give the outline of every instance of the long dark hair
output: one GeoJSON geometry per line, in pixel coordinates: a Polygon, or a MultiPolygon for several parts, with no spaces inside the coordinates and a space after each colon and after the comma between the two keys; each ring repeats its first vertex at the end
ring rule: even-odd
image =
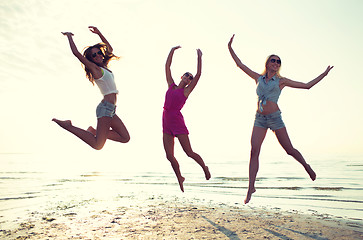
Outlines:
{"type": "MultiPolygon", "coordinates": [[[[98,66],[103,67],[107,67],[109,62],[113,59],[119,59],[119,57],[115,55],[111,52],[108,49],[106,44],[102,43],[99,43],[92,46],[86,48],[83,54],[83,56],[89,60],[89,61],[94,62],[93,59],[91,50],[92,48],[96,48],[100,50],[101,51],[103,56],[103,60],[102,65],[96,63],[98,66]]],[[[85,66],[84,65],[84,69],[86,73],[86,76],[93,85],[94,85],[94,78],[90,70],[85,66]]]]}

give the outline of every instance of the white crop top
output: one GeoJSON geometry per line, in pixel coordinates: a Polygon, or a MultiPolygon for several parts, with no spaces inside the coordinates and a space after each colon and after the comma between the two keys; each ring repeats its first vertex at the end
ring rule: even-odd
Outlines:
{"type": "Polygon", "coordinates": [[[108,70],[104,68],[101,68],[103,74],[101,78],[97,79],[95,79],[95,81],[100,90],[103,95],[104,96],[113,93],[118,93],[114,79],[114,77],[113,73],[108,70]]]}

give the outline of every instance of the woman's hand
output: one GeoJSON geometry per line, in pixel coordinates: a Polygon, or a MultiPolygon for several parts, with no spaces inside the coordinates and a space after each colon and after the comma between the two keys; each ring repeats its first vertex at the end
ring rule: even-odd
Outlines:
{"type": "Polygon", "coordinates": [[[91,26],[88,27],[91,32],[96,34],[99,35],[100,35],[100,32],[97,27],[91,26]]]}
{"type": "Polygon", "coordinates": [[[234,33],[230,40],[228,44],[228,46],[230,49],[235,35],[234,33]]]}
{"type": "Polygon", "coordinates": [[[74,34],[70,32],[61,32],[63,35],[68,36],[74,36],[74,34]]]}
{"type": "Polygon", "coordinates": [[[171,49],[173,51],[177,50],[177,49],[181,48],[180,44],[179,46],[176,46],[171,49]]]}
{"type": "Polygon", "coordinates": [[[329,65],[323,74],[326,76],[329,72],[334,66],[331,66],[329,65]]]}

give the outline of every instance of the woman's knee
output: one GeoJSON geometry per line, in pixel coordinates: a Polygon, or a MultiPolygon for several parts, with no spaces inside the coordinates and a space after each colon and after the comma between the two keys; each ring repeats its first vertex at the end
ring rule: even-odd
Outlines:
{"type": "Polygon", "coordinates": [[[188,157],[193,158],[199,157],[199,155],[190,149],[188,150],[184,150],[184,151],[188,157]]]}
{"type": "Polygon", "coordinates": [[[103,144],[97,143],[92,147],[96,150],[101,150],[104,146],[104,142],[103,144]]]}
{"type": "Polygon", "coordinates": [[[298,154],[299,154],[299,151],[296,149],[292,147],[288,147],[290,148],[286,148],[285,150],[287,154],[294,157],[298,154]]]}
{"type": "Polygon", "coordinates": [[[130,136],[128,135],[126,136],[124,136],[121,142],[124,143],[128,143],[130,140],[130,136]]]}
{"type": "Polygon", "coordinates": [[[260,147],[252,146],[251,149],[251,153],[250,151],[251,156],[251,160],[253,157],[258,157],[260,153],[260,149],[262,149],[260,147]]]}
{"type": "Polygon", "coordinates": [[[96,138],[96,140],[93,146],[92,147],[96,150],[100,150],[104,147],[106,140],[106,138],[102,137],[98,137],[100,138],[96,138]]]}
{"type": "Polygon", "coordinates": [[[175,160],[175,158],[173,154],[171,154],[167,153],[166,156],[167,160],[171,162],[174,162],[175,160]]]}

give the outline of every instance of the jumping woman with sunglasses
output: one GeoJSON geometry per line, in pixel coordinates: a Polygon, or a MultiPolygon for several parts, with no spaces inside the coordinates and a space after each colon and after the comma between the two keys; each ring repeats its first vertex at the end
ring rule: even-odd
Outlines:
{"type": "Polygon", "coordinates": [[[281,60],[278,56],[274,55],[269,56],[265,64],[265,70],[261,75],[251,70],[245,65],[240,60],[232,49],[233,35],[229,42],[228,47],[231,55],[237,66],[253,79],[254,79],[257,85],[258,105],[251,140],[251,150],[249,170],[249,186],[245,203],[249,202],[253,193],[255,192],[255,182],[259,166],[259,155],[262,143],[266,135],[267,129],[270,128],[275,134],[279,142],[286,152],[297,160],[302,165],[313,181],[316,179],[316,174],[297,149],[294,148],[290,140],[285,126],[282,120],[280,110],[277,104],[281,91],[284,87],[288,87],[304,89],[309,89],[322,80],[334,66],[328,66],[326,70],[320,75],[308,83],[297,82],[280,76],[279,72],[281,64],[281,60]]]}
{"type": "Polygon", "coordinates": [[[206,179],[209,180],[211,176],[208,168],[200,156],[192,150],[188,135],[189,133],[184,121],[183,115],[180,112],[188,97],[195,87],[201,75],[202,61],[202,53],[200,49],[197,49],[198,62],[197,65],[197,73],[194,78],[191,73],[187,72],[181,76],[181,80],[178,86],[176,85],[172,77],[171,70],[171,66],[173,55],[175,50],[180,48],[180,45],[172,48],[168,56],[165,67],[166,74],[166,78],[168,85],[168,89],[166,93],[164,107],[162,123],[163,129],[163,143],[167,159],[169,160],[176,175],[181,191],[184,191],[183,183],[185,179],[181,174],[178,162],[174,156],[174,138],[177,137],[182,147],[186,154],[197,162],[203,169],[206,179]]]}
{"type": "Polygon", "coordinates": [[[96,83],[98,86],[103,96],[103,99],[96,109],[97,121],[97,128],[90,127],[86,130],[73,126],[70,120],[62,121],[54,118],[53,120],[60,126],[75,135],[95,149],[98,150],[102,149],[107,139],[123,143],[127,143],[130,139],[128,131],[122,121],[116,114],[116,102],[118,91],[115,83],[113,74],[107,67],[110,60],[119,58],[112,53],[113,49],[106,39],[96,27],[90,26],[90,31],[98,35],[102,42],[87,48],[83,55],[78,51],[73,39],[73,34],[69,32],[62,32],[63,35],[67,36],[70,46],[72,52],[84,66],[87,77],[92,84],[96,83]]]}

